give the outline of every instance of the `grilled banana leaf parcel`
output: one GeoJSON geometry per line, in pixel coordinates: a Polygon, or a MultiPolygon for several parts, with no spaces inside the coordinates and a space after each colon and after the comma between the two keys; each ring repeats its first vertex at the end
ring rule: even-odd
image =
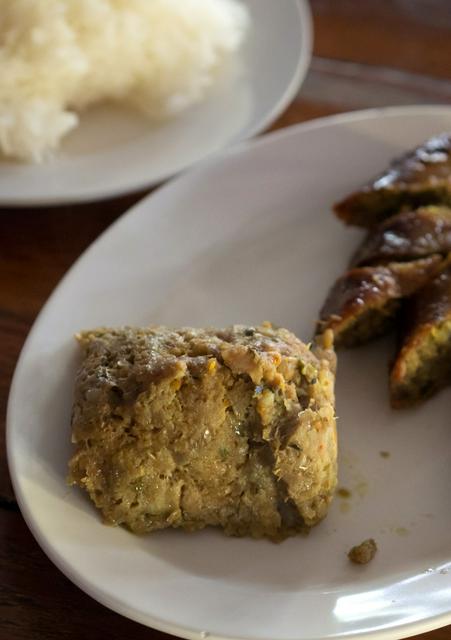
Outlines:
{"type": "Polygon", "coordinates": [[[389,218],[369,233],[352,260],[352,266],[361,266],[394,261],[406,261],[426,257],[432,254],[440,253],[447,254],[451,251],[451,208],[443,206],[432,205],[414,210],[405,211],[389,218]]]}
{"type": "Polygon", "coordinates": [[[352,269],[336,281],[331,290],[321,311],[317,329],[319,333],[329,328],[333,330],[335,347],[351,347],[360,345],[381,336],[391,329],[400,307],[402,299],[411,295],[436,274],[442,261],[441,256],[436,255],[423,259],[405,263],[390,263],[386,265],[371,266],[352,269]]]}
{"type": "Polygon", "coordinates": [[[444,134],[430,139],[420,146],[392,162],[388,169],[373,181],[345,198],[334,206],[335,214],[347,224],[365,227],[371,227],[387,217],[399,211],[406,206],[411,208],[431,204],[442,204],[451,205],[451,134],[444,134]]]}
{"type": "Polygon", "coordinates": [[[408,407],[429,397],[438,390],[451,382],[451,262],[449,259],[438,275],[406,303],[403,314],[403,327],[401,337],[401,346],[391,371],[390,380],[390,391],[391,403],[394,408],[408,407]]]}

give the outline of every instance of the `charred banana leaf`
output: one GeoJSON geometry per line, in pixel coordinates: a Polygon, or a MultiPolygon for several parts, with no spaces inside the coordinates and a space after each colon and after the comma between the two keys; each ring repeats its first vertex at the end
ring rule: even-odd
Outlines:
{"type": "Polygon", "coordinates": [[[411,211],[406,211],[395,215],[389,218],[372,231],[368,235],[354,256],[351,266],[360,266],[397,261],[404,261],[422,258],[437,253],[448,254],[451,250],[451,208],[443,206],[432,205],[411,211]]]}
{"type": "Polygon", "coordinates": [[[406,206],[411,208],[431,204],[440,204],[451,205],[451,134],[444,134],[432,138],[420,146],[392,162],[389,168],[372,182],[346,197],[334,206],[335,214],[347,224],[367,227],[371,227],[387,217],[399,211],[406,206]]]}
{"type": "Polygon", "coordinates": [[[318,334],[329,328],[334,332],[335,346],[354,347],[381,336],[391,329],[400,307],[402,299],[411,295],[436,274],[442,261],[441,256],[435,255],[427,258],[406,263],[390,263],[386,265],[371,266],[352,269],[337,280],[331,290],[321,311],[317,328],[318,334]]]}
{"type": "Polygon", "coordinates": [[[403,326],[401,336],[401,347],[396,357],[390,376],[390,391],[391,403],[394,408],[405,408],[424,400],[451,382],[451,262],[449,259],[436,277],[406,303],[403,313],[403,326]]]}

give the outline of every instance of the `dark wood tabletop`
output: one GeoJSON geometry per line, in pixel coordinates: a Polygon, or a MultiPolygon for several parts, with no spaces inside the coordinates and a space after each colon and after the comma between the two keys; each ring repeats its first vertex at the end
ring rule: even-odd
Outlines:
{"type": "MultiPolygon", "coordinates": [[[[139,193],[99,203],[51,208],[0,210],[0,596],[0,640],[49,640],[56,638],[83,640],[97,638],[120,639],[163,638],[163,634],[128,620],[102,606],[83,593],[61,574],[40,549],[23,520],[14,497],[7,469],[5,446],[5,418],[8,392],[16,361],[25,338],[37,314],[56,284],[84,249],[106,228],[144,194],[139,193]]],[[[314,55],[309,73],[297,98],[271,128],[279,128],[328,114],[376,106],[408,104],[451,104],[451,0],[312,0],[315,34],[314,55]]],[[[424,635],[429,640],[451,640],[451,625],[424,635]]]]}

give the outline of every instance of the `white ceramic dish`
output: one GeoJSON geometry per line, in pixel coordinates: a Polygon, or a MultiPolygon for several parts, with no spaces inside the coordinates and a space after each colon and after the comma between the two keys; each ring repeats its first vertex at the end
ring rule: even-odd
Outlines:
{"type": "Polygon", "coordinates": [[[250,10],[252,21],[251,30],[239,58],[240,71],[224,77],[205,102],[163,125],[151,126],[147,120],[135,113],[109,106],[90,110],[83,114],[80,127],[64,140],[61,150],[52,162],[38,166],[0,160],[0,205],[20,206],[69,203],[98,200],[149,187],[236,141],[248,138],[265,129],[284,109],[296,94],[307,70],[311,54],[312,39],[311,16],[307,0],[243,0],[250,10]]]}
{"type": "Polygon", "coordinates": [[[42,311],[26,343],[15,373],[9,402],[7,440],[11,475],[22,512],[41,546],[62,571],[89,594],[112,609],[143,623],[186,638],[240,638],[248,640],[301,640],[346,637],[399,638],[451,623],[451,508],[451,433],[449,421],[450,389],[415,411],[392,412],[387,403],[386,374],[388,343],[340,354],[337,393],[340,452],[340,484],[352,490],[349,511],[337,497],[326,520],[306,538],[291,539],[277,546],[264,541],[230,539],[213,530],[191,535],[169,531],[142,537],[104,526],[84,495],[65,486],[66,465],[71,450],[69,428],[72,386],[78,355],[72,334],[81,328],[104,325],[157,323],[192,325],[255,323],[268,318],[309,339],[318,309],[333,279],[344,267],[361,233],[339,224],[330,212],[330,203],[380,170],[392,157],[437,132],[451,128],[451,108],[392,108],[329,118],[291,128],[231,152],[176,179],[131,210],[98,239],[69,272],[42,311]],[[346,558],[347,549],[370,535],[380,544],[376,559],[366,567],[353,567],[346,558]],[[392,454],[387,460],[378,453],[387,450],[392,454]]]}

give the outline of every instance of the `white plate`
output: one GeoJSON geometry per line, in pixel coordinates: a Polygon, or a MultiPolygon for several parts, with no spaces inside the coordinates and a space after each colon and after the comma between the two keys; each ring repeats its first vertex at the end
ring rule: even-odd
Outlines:
{"type": "Polygon", "coordinates": [[[251,13],[251,29],[239,57],[240,72],[230,72],[204,102],[165,124],[152,127],[145,117],[112,106],[89,110],[82,117],[80,127],[63,141],[61,150],[53,161],[39,166],[21,164],[0,160],[0,205],[22,206],[91,201],[142,189],[153,185],[232,143],[252,136],[266,128],[285,108],[295,95],[306,73],[310,59],[312,42],[311,14],[306,0],[242,0],[251,13]]]}
{"type": "Polygon", "coordinates": [[[213,530],[191,535],[170,531],[137,538],[123,529],[104,526],[85,496],[64,486],[69,454],[71,394],[78,353],[71,335],[79,329],[101,325],[161,323],[192,325],[255,323],[268,318],[309,340],[318,310],[329,286],[348,260],[361,232],[343,227],[330,212],[331,203],[382,168],[389,159],[435,133],[451,128],[451,109],[419,107],[363,112],[311,122],[270,136],[193,170],[144,200],[109,229],[79,260],[48,301],[28,339],[15,374],[8,410],[8,454],[15,490],[26,520],[43,549],[65,574],[100,602],[139,622],[188,638],[213,637],[264,640],[306,640],[344,636],[397,638],[451,623],[451,466],[450,391],[445,391],[419,409],[395,413],[388,408],[386,384],[389,343],[340,354],[338,388],[340,484],[352,490],[351,510],[343,514],[343,500],[337,498],[327,519],[306,538],[299,537],[277,545],[262,541],[230,539],[213,530]],[[346,557],[347,549],[370,535],[376,538],[380,550],[372,563],[364,567],[351,566],[346,557]],[[388,460],[379,456],[381,450],[391,451],[388,460]]]}

